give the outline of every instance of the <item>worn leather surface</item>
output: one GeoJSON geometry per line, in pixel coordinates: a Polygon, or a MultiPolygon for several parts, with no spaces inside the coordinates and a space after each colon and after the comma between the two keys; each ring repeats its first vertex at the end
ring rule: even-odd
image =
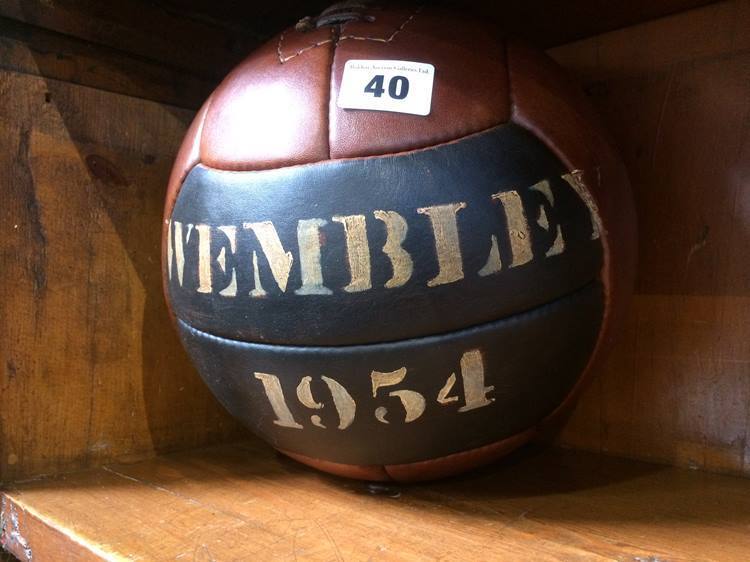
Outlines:
{"type": "MultiPolygon", "coordinates": [[[[161,260],[162,265],[167,263],[168,222],[171,217],[176,198],[188,173],[200,162],[200,140],[207,109],[210,102],[210,97],[200,109],[187,131],[173,165],[167,186],[164,209],[162,231],[161,260]]],[[[163,288],[169,312],[173,315],[171,304],[168,293],[168,278],[163,276],[163,288]]]]}
{"type": "MultiPolygon", "coordinates": [[[[507,46],[512,103],[512,121],[530,131],[555,153],[568,169],[581,170],[586,185],[596,205],[605,229],[602,239],[605,247],[605,258],[602,274],[608,302],[608,314],[612,314],[614,322],[606,324],[608,328],[616,326],[632,291],[636,270],[636,220],[634,204],[624,164],[617,154],[616,148],[579,86],[553,61],[532,47],[517,41],[509,41],[507,46]]],[[[608,329],[603,336],[606,341],[611,340],[612,332],[608,329]]]]}
{"type": "Polygon", "coordinates": [[[283,450],[282,453],[297,461],[317,469],[344,477],[363,480],[380,481],[419,482],[448,477],[470,470],[478,466],[489,463],[506,455],[533,439],[536,434],[536,428],[532,427],[524,431],[486,445],[423,461],[386,465],[358,465],[333,462],[283,450]]]}
{"type": "MultiPolygon", "coordinates": [[[[307,32],[288,30],[255,52],[223,82],[195,119],[176,162],[167,195],[164,218],[170,220],[175,202],[179,203],[185,178],[198,164],[225,170],[271,170],[360,156],[385,155],[441,144],[509,121],[533,134],[556,158],[556,166],[565,171],[580,170],[602,220],[598,273],[584,268],[582,277],[600,280],[598,335],[565,392],[561,392],[554,407],[509,437],[500,436],[475,447],[473,441],[452,453],[436,452],[429,458],[397,464],[400,469],[353,459],[336,463],[318,448],[303,455],[293,442],[285,452],[322,469],[362,478],[422,479],[450,474],[487,462],[531,437],[538,428],[555,423],[566,413],[605,355],[627,305],[635,270],[635,220],[629,187],[622,163],[578,87],[545,55],[518,42],[508,41],[486,25],[428,7],[416,14],[411,8],[379,11],[374,22],[350,22],[338,28],[327,27],[307,32]],[[344,62],[356,58],[428,61],[436,66],[433,112],[426,117],[337,109],[335,102],[344,62]]],[[[409,307],[412,294],[391,308],[381,324],[371,310],[369,319],[406,337],[427,324],[430,334],[502,316],[529,306],[550,287],[527,281],[520,301],[508,279],[491,302],[473,293],[477,285],[445,285],[457,294],[438,299],[440,329],[418,318],[426,307],[409,307]],[[388,315],[397,315],[398,305],[405,311],[394,324],[388,315]]],[[[337,344],[314,325],[283,320],[293,339],[264,319],[261,331],[253,325],[266,312],[246,309],[246,322],[211,323],[210,314],[219,310],[214,303],[182,303],[177,315],[186,314],[205,328],[214,328],[226,335],[254,339],[262,331],[280,342],[303,341],[308,335],[313,345],[337,344]]],[[[390,340],[382,331],[362,327],[358,316],[368,311],[362,302],[353,308],[335,308],[345,342],[390,340]]],[[[195,357],[215,357],[217,364],[200,363],[204,376],[216,379],[226,360],[215,345],[196,338],[186,338],[195,357]]],[[[560,275],[560,299],[576,284],[566,285],[580,271],[560,275]]],[[[237,403],[238,415],[247,421],[253,413],[237,403]]],[[[309,319],[313,313],[290,306],[286,309],[309,319]]],[[[567,338],[574,330],[568,326],[551,339],[567,338]]],[[[570,359],[564,353],[555,358],[560,367],[570,359]]],[[[505,336],[497,333],[495,344],[505,346],[505,336]]],[[[402,193],[410,194],[412,186],[401,185],[402,193]]],[[[431,302],[426,316],[435,321],[431,302]]],[[[322,321],[329,327],[336,323],[328,317],[322,321]]],[[[336,199],[349,203],[349,197],[339,194],[336,199]]],[[[163,265],[166,271],[166,228],[163,265]]],[[[474,166],[473,159],[463,165],[469,170],[474,166]]],[[[283,318],[283,305],[274,311],[283,318]]],[[[294,197],[279,200],[281,206],[294,197]]]]}
{"type": "Polygon", "coordinates": [[[549,150],[519,126],[503,125],[453,143],[400,155],[334,161],[275,170],[227,173],[198,165],[186,180],[171,218],[186,225],[203,223],[214,227],[211,248],[214,290],[208,294],[198,292],[199,239],[194,230],[185,246],[185,272],[181,283],[174,273],[169,286],[170,298],[179,317],[196,328],[220,336],[248,341],[308,345],[338,345],[392,341],[446,332],[505,317],[544,304],[569,293],[597,278],[601,267],[601,243],[591,239],[592,223],[586,205],[561,177],[566,170],[549,150]],[[432,288],[427,284],[440,271],[431,219],[417,212],[418,208],[457,202],[467,204],[456,215],[464,278],[432,288]],[[297,235],[298,220],[316,217],[328,221],[320,230],[322,275],[330,295],[297,295],[302,283],[297,235]],[[332,220],[336,215],[364,215],[366,219],[372,288],[358,292],[346,292],[351,276],[343,225],[332,220]],[[409,227],[402,245],[412,258],[413,274],[401,287],[385,288],[394,268],[383,249],[386,238],[385,224],[374,216],[376,210],[398,211],[409,227]],[[507,218],[501,205],[492,199],[494,193],[517,190],[525,206],[534,256],[530,262],[514,267],[507,218]],[[294,257],[285,290],[281,291],[255,234],[241,225],[271,220],[284,247],[294,257]],[[479,275],[490,254],[492,235],[496,237],[503,268],[490,276],[479,275]],[[238,231],[236,251],[232,253],[228,238],[216,229],[220,225],[233,225],[238,231]],[[554,196],[554,206],[530,186],[546,178],[554,196]],[[258,256],[258,271],[266,296],[254,297],[253,252],[258,256]],[[559,226],[566,248],[561,254],[547,257],[559,226]],[[236,297],[219,294],[231,281],[233,268],[237,276],[236,297]],[[549,230],[534,222],[543,211],[549,230]],[[223,251],[227,264],[223,271],[216,258],[223,251]]]}
{"type": "Polygon", "coordinates": [[[412,463],[486,445],[531,428],[559,405],[572,388],[589,357],[598,336],[602,314],[601,286],[597,281],[565,297],[531,311],[502,320],[447,334],[380,344],[330,347],[269,345],[225,339],[201,332],[180,321],[179,329],[184,344],[206,383],[225,407],[260,436],[279,449],[336,462],[359,465],[412,463]],[[469,411],[459,412],[464,403],[460,361],[463,353],[478,349],[483,358],[484,384],[495,388],[486,395],[493,403],[469,411]],[[274,422],[275,415],[256,372],[278,376],[290,412],[301,428],[283,427],[274,422]],[[342,429],[327,386],[320,380],[323,374],[343,386],[357,405],[352,424],[342,429]],[[426,399],[423,414],[408,424],[398,396],[387,397],[391,389],[406,389],[418,392],[426,399]],[[398,386],[384,387],[374,398],[371,371],[390,372],[406,367],[406,376],[398,386]],[[305,407],[296,397],[296,388],[304,376],[311,376],[314,401],[324,405],[320,409],[305,407]],[[444,405],[437,402],[438,394],[452,372],[458,380],[448,395],[460,397],[444,405]],[[380,405],[388,408],[385,424],[375,418],[375,412],[380,405]],[[311,415],[319,415],[325,429],[312,425],[311,415]]]}
{"type": "Polygon", "coordinates": [[[508,82],[504,45],[497,30],[468,17],[434,8],[373,10],[374,22],[350,22],[342,26],[341,37],[336,46],[331,69],[332,81],[330,112],[330,158],[336,158],[397,152],[444,142],[506,122],[510,113],[508,82]],[[432,63],[436,69],[431,113],[426,117],[385,112],[351,110],[338,108],[335,101],[341,83],[345,62],[351,59],[392,59],[432,63]]]}
{"type": "Polygon", "coordinates": [[[589,192],[596,205],[603,226],[602,241],[604,256],[601,273],[605,300],[604,319],[597,345],[575,389],[560,406],[545,422],[546,426],[555,427],[563,416],[570,412],[576,398],[589,382],[613,344],[615,336],[623,323],[634,287],[637,268],[637,220],[633,198],[624,164],[617,154],[616,147],[578,84],[557,64],[538,50],[522,42],[511,40],[507,44],[512,105],[511,121],[530,131],[555,153],[568,168],[581,170],[589,192]]]}
{"type": "Polygon", "coordinates": [[[373,22],[349,22],[339,27],[325,27],[308,31],[285,30],[254,52],[226,77],[211,97],[200,138],[200,161],[211,167],[233,170],[264,169],[350,156],[380,154],[428,146],[482,130],[507,121],[510,113],[504,45],[496,31],[477,21],[433,8],[393,8],[385,10],[373,6],[367,12],[375,18],[373,22]],[[414,60],[433,64],[436,68],[432,112],[426,117],[338,109],[335,103],[345,62],[350,58],[414,60]]]}
{"type": "Polygon", "coordinates": [[[328,104],[330,92],[330,69],[333,50],[332,29],[324,28],[304,33],[288,30],[253,53],[227,76],[212,95],[205,121],[200,144],[200,160],[207,165],[228,170],[261,169],[328,159],[328,104]],[[282,63],[282,58],[299,51],[301,54],[282,63]]]}

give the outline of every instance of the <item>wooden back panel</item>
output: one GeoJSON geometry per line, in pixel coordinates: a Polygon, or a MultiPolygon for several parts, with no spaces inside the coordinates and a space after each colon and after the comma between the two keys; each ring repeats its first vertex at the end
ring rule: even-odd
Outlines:
{"type": "Polygon", "coordinates": [[[636,198],[640,236],[638,281],[628,326],[603,373],[587,392],[561,438],[565,445],[717,471],[750,474],[748,435],[750,426],[750,109],[750,2],[732,0],[555,48],[550,54],[580,77],[619,145],[627,165],[636,198]]]}

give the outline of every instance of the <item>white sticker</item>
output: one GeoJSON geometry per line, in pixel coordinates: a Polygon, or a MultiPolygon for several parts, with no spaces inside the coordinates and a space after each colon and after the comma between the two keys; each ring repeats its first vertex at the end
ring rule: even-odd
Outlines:
{"type": "Polygon", "coordinates": [[[348,60],[345,66],[337,103],[340,108],[361,109],[406,113],[425,116],[430,113],[435,68],[431,64],[407,61],[389,60],[348,60]]]}

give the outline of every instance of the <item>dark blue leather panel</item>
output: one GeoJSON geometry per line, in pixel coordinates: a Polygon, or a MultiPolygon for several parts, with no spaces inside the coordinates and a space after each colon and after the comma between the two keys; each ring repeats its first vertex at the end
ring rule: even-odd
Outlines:
{"type": "Polygon", "coordinates": [[[302,345],[335,345],[392,341],[448,332],[507,317],[563,297],[598,278],[602,257],[600,240],[592,238],[592,222],[585,204],[560,176],[568,171],[534,135],[509,123],[451,143],[424,150],[387,156],[333,161],[274,170],[246,172],[220,171],[198,166],[188,175],[173,209],[171,233],[176,238],[175,222],[181,223],[184,267],[181,285],[176,273],[179,257],[173,244],[169,297],[177,317],[200,330],[237,340],[302,345]],[[434,229],[429,215],[419,208],[460,203],[466,205],[455,213],[463,278],[444,284],[427,286],[440,273],[434,229]],[[322,281],[329,294],[296,294],[302,285],[301,260],[298,235],[299,220],[322,219],[317,236],[322,281]],[[407,282],[387,289],[386,285],[394,273],[390,258],[382,251],[386,240],[386,223],[376,217],[376,211],[394,211],[409,225],[402,247],[414,264],[407,282]],[[344,226],[336,217],[361,215],[365,221],[370,289],[346,291],[352,280],[344,226]],[[511,226],[495,194],[517,190],[527,219],[533,260],[512,268],[511,226]],[[254,230],[243,225],[271,222],[282,248],[292,256],[283,291],[254,230]],[[200,236],[194,225],[204,224],[211,229],[210,252],[212,291],[200,293],[199,260],[200,236]],[[493,235],[503,268],[490,275],[479,275],[491,253],[493,235]],[[548,256],[558,225],[566,248],[561,254],[548,256]],[[555,205],[530,186],[547,178],[555,205]],[[236,248],[219,226],[235,228],[236,248]],[[234,296],[223,296],[235,272],[236,286],[234,296]],[[260,281],[266,295],[250,296],[260,281]]]}
{"type": "Polygon", "coordinates": [[[597,281],[549,304],[511,317],[446,334],[379,344],[330,347],[273,345],[240,342],[211,335],[179,322],[181,339],[205,381],[225,407],[245,425],[277,448],[331,461],[353,464],[394,464],[414,462],[486,445],[531,427],[557,407],[571,390],[590,357],[598,336],[602,315],[602,288],[597,281]],[[405,422],[409,411],[414,419],[405,422]],[[456,377],[451,387],[451,373],[456,377]]]}

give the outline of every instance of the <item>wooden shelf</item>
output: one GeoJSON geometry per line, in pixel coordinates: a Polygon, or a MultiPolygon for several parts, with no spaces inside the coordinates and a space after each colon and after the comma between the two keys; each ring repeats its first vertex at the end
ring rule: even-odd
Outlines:
{"type": "Polygon", "coordinates": [[[321,475],[279,456],[258,441],[245,442],[161,456],[154,459],[17,484],[2,494],[3,544],[22,560],[49,561],[80,560],[191,560],[208,561],[259,560],[485,560],[489,559],[538,560],[746,560],[750,551],[750,480],[560,450],[527,449],[496,465],[464,477],[425,485],[383,487],[321,475]]]}

